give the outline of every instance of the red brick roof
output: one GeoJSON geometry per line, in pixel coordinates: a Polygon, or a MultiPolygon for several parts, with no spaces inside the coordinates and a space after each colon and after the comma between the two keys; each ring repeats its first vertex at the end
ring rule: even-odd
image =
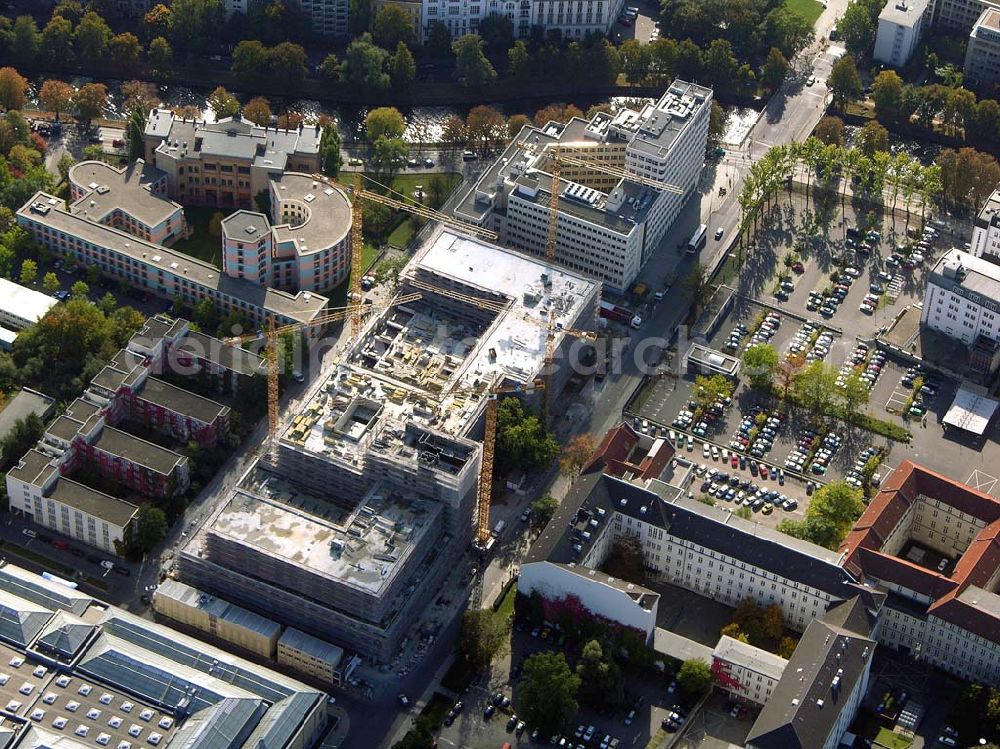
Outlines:
{"type": "Polygon", "coordinates": [[[963,599],[968,597],[968,592],[960,597],[959,591],[954,591],[931,605],[927,612],[989,641],[1000,644],[1000,629],[997,625],[997,617],[991,612],[963,599]]]}
{"type": "Polygon", "coordinates": [[[937,599],[958,587],[958,583],[936,572],[915,564],[907,560],[887,555],[875,550],[860,547],[854,559],[866,577],[875,577],[885,583],[893,583],[927,596],[933,599],[937,599]]]}
{"type": "Polygon", "coordinates": [[[654,440],[653,450],[646,454],[639,464],[631,463],[628,459],[641,439],[633,428],[624,422],[608,430],[592,457],[582,470],[583,474],[601,472],[619,477],[629,472],[636,474],[643,479],[658,478],[675,453],[673,446],[665,439],[654,440]]]}

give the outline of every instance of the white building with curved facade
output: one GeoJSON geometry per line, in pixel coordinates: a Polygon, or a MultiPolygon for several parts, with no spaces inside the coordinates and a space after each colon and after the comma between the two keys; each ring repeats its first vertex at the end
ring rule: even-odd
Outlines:
{"type": "Polygon", "coordinates": [[[304,174],[286,173],[269,182],[271,217],[259,212],[239,210],[222,221],[223,268],[226,275],[248,279],[256,283],[289,291],[326,291],[342,282],[349,273],[351,248],[351,206],[345,194],[304,174]]]}

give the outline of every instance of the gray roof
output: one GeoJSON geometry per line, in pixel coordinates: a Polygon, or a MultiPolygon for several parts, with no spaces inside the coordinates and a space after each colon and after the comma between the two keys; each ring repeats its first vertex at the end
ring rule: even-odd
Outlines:
{"type": "Polygon", "coordinates": [[[18,392],[15,396],[7,401],[0,413],[0,439],[6,436],[8,432],[12,430],[17,421],[25,418],[33,413],[38,415],[43,421],[47,420],[55,404],[55,399],[30,389],[24,388],[18,392]]]}
{"type": "Polygon", "coordinates": [[[53,612],[37,604],[32,603],[4,590],[0,590],[0,639],[21,647],[26,646],[43,630],[46,624],[53,616],[53,612]]]}
{"type": "Polygon", "coordinates": [[[653,635],[653,648],[655,652],[665,655],[682,662],[686,660],[697,659],[710,664],[712,661],[713,649],[707,646],[666,629],[655,627],[653,635]]]}
{"type": "Polygon", "coordinates": [[[1000,309],[1000,267],[986,260],[957,249],[951,249],[943,254],[928,275],[927,281],[955,293],[987,308],[995,310],[1000,309]]]}
{"type": "Polygon", "coordinates": [[[240,346],[227,345],[216,339],[199,332],[192,331],[180,343],[177,348],[193,356],[204,359],[228,370],[247,375],[260,374],[264,373],[266,368],[265,360],[259,355],[245,349],[240,346]]]}
{"type": "Polygon", "coordinates": [[[299,224],[289,223],[280,224],[274,228],[275,239],[278,243],[293,242],[299,255],[307,255],[333,246],[346,239],[351,230],[352,222],[351,204],[344,193],[340,190],[313,180],[311,176],[292,172],[272,178],[272,190],[284,201],[295,201],[305,212],[305,219],[299,224]]]}
{"type": "Polygon", "coordinates": [[[171,749],[235,749],[243,744],[266,709],[261,700],[241,698],[227,698],[192,715],[175,734],[170,744],[171,749]]]}
{"type": "Polygon", "coordinates": [[[300,630],[289,627],[279,640],[279,646],[284,646],[307,654],[325,662],[336,668],[339,664],[344,654],[344,650],[338,646],[310,635],[300,630]]]}
{"type": "Polygon", "coordinates": [[[913,26],[926,10],[930,0],[888,0],[879,15],[878,20],[896,24],[902,26],[913,26]]]}
{"type": "Polygon", "coordinates": [[[187,282],[193,286],[216,290],[224,297],[245,302],[252,307],[296,321],[310,321],[326,307],[327,298],[310,292],[289,293],[223,274],[218,268],[195,258],[71,213],[63,208],[61,199],[43,192],[38,192],[16,212],[22,223],[39,224],[125,256],[151,268],[154,277],[159,272],[187,282]]]}
{"type": "Polygon", "coordinates": [[[864,606],[861,595],[832,609],[829,622],[826,616],[812,621],[803,634],[778,683],[754,724],[746,741],[748,749],[813,749],[823,747],[838,721],[844,702],[867,671],[875,645],[869,625],[861,625],[861,632],[851,628],[869,620],[863,616],[859,619],[851,609],[864,606]]]}
{"type": "Polygon", "coordinates": [[[268,637],[278,637],[282,627],[276,622],[198,589],[168,577],[155,591],[154,598],[165,597],[178,601],[188,606],[204,610],[211,616],[268,637]]]}
{"type": "Polygon", "coordinates": [[[139,398],[164,407],[169,410],[207,424],[212,424],[215,420],[228,413],[229,408],[219,403],[153,377],[149,377],[138,394],[139,398]]]}
{"type": "Polygon", "coordinates": [[[95,625],[86,622],[70,613],[60,610],[52,617],[35,643],[34,648],[44,651],[53,652],[63,659],[70,659],[75,656],[82,646],[96,629],[95,625]]]}
{"type": "Polygon", "coordinates": [[[94,602],[90,596],[62,584],[46,580],[37,575],[17,566],[8,563],[0,566],[0,590],[7,591],[19,597],[53,611],[60,609],[69,611],[81,617],[94,602]]]}
{"type": "Polygon", "coordinates": [[[236,241],[257,241],[266,234],[270,227],[270,222],[266,214],[245,210],[238,210],[222,220],[221,227],[225,236],[236,241]]]}
{"type": "Polygon", "coordinates": [[[724,507],[712,507],[671,491],[669,500],[650,490],[612,476],[595,473],[579,477],[557,512],[530,550],[526,561],[576,562],[586,554],[586,544],[592,542],[598,529],[610,522],[613,513],[618,512],[667,529],[674,536],[764,569],[779,572],[787,578],[840,597],[853,594],[853,579],[840,565],[841,555],[738,517],[724,507]],[[581,537],[584,531],[592,533],[589,542],[581,537]],[[584,547],[580,553],[573,549],[577,544],[584,547]]]}
{"type": "Polygon", "coordinates": [[[118,209],[150,228],[154,228],[171,217],[183,215],[183,208],[180,204],[152,192],[149,186],[163,177],[165,173],[154,166],[146,164],[140,159],[132,164],[118,169],[99,161],[83,161],[70,168],[68,177],[84,194],[69,207],[71,211],[95,221],[104,221],[110,213],[118,209]]]}
{"type": "Polygon", "coordinates": [[[186,462],[186,457],[160,446],[111,427],[105,426],[97,440],[93,443],[95,447],[111,455],[118,456],[137,464],[151,469],[163,475],[168,475],[178,466],[186,462]]]}
{"type": "Polygon", "coordinates": [[[244,744],[245,749],[281,749],[293,743],[293,739],[301,732],[308,716],[326,696],[321,692],[297,692],[274,704],[263,717],[257,727],[244,744]]]}
{"type": "Polygon", "coordinates": [[[137,506],[130,503],[95,490],[66,477],[61,477],[53,488],[49,496],[54,500],[118,527],[126,527],[138,510],[137,506]]]}

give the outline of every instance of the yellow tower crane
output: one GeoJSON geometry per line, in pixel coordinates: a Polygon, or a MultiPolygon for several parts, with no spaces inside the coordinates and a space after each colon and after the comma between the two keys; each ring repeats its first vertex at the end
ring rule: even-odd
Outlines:
{"type": "MultiPolygon", "coordinates": [[[[469,234],[495,242],[499,236],[493,231],[461,221],[435,210],[419,204],[414,204],[362,188],[362,174],[357,171],[354,175],[353,185],[348,187],[322,174],[312,174],[313,179],[352,195],[351,263],[348,300],[352,304],[362,302],[361,278],[362,274],[361,263],[363,240],[363,216],[362,201],[366,200],[430,220],[436,221],[469,234]]],[[[362,323],[361,309],[357,309],[350,317],[352,335],[356,336],[360,331],[362,323]]]]}
{"type": "MultiPolygon", "coordinates": [[[[268,429],[267,452],[274,459],[277,435],[280,425],[280,411],[278,341],[279,337],[287,333],[298,332],[350,318],[363,319],[366,314],[379,309],[383,309],[382,305],[355,304],[346,307],[332,309],[308,322],[294,323],[276,327],[273,317],[269,317],[264,333],[264,355],[267,367],[268,429]]],[[[392,298],[384,308],[415,301],[421,298],[421,293],[413,293],[392,298]]],[[[247,342],[261,339],[257,333],[228,339],[225,342],[230,345],[240,345],[247,342]]]]}

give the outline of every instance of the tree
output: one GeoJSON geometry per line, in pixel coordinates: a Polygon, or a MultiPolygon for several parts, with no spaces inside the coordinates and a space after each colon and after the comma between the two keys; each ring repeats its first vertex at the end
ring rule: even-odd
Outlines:
{"type": "Polygon", "coordinates": [[[61,288],[61,283],[55,273],[50,271],[45,274],[42,281],[43,290],[48,294],[53,294],[61,288]]]}
{"type": "Polygon", "coordinates": [[[147,502],[140,505],[136,517],[135,526],[133,532],[133,542],[136,549],[139,553],[144,554],[150,551],[166,537],[169,526],[166,515],[162,509],[151,503],[147,502]]]}
{"type": "Polygon", "coordinates": [[[838,109],[843,109],[846,103],[858,100],[862,96],[863,88],[859,74],[852,57],[845,53],[833,65],[827,83],[828,87],[832,94],[834,106],[838,109]]]}
{"type": "Polygon", "coordinates": [[[2,67],[0,71],[0,105],[6,110],[22,110],[27,100],[27,80],[23,77],[12,67],[2,67]]]}
{"type": "Polygon", "coordinates": [[[583,433],[576,436],[565,445],[559,458],[560,470],[564,475],[571,476],[577,475],[594,453],[596,448],[596,441],[590,433],[583,433]]]}
{"type": "Polygon", "coordinates": [[[510,75],[515,81],[524,82],[530,79],[532,72],[532,64],[531,57],[526,44],[521,40],[517,40],[510,48],[507,53],[508,61],[508,71],[510,75]]]}
{"type": "Polygon", "coordinates": [[[388,284],[393,287],[398,281],[399,275],[408,262],[408,258],[404,255],[400,255],[388,258],[379,262],[375,269],[374,273],[375,283],[379,285],[388,284]]]}
{"type": "Polygon", "coordinates": [[[713,98],[710,112],[708,134],[706,148],[711,149],[719,147],[726,129],[726,115],[725,111],[717,101],[713,98]]]}
{"type": "Polygon", "coordinates": [[[169,7],[159,2],[158,4],[146,12],[143,20],[148,36],[153,37],[164,37],[170,33],[172,22],[172,15],[169,7]]]}
{"type": "MultiPolygon", "coordinates": [[[[44,435],[45,425],[37,414],[32,412],[26,416],[16,420],[9,434],[0,442],[0,455],[2,455],[2,466],[5,470],[22,457],[44,435]]],[[[8,368],[4,364],[4,369],[8,368]]]]}
{"type": "Polygon", "coordinates": [[[73,99],[73,104],[79,116],[88,121],[102,114],[107,100],[107,89],[105,85],[100,83],[86,83],[75,92],[73,99]]]}
{"type": "MultiPolygon", "coordinates": [[[[380,177],[391,180],[405,161],[409,150],[407,143],[401,138],[389,138],[381,135],[375,142],[370,163],[380,177]]],[[[371,210],[366,207],[366,215],[371,210]]]]}
{"type": "Polygon", "coordinates": [[[108,45],[112,36],[112,31],[103,18],[95,12],[91,11],[85,14],[77,26],[75,33],[76,50],[82,60],[93,63],[103,59],[107,51],[108,45]]]}
{"type": "Polygon", "coordinates": [[[38,268],[37,263],[31,259],[27,259],[23,261],[20,272],[19,277],[21,283],[27,285],[35,284],[33,283],[37,280],[38,268]]]}
{"type": "Polygon", "coordinates": [[[37,59],[41,43],[41,35],[38,30],[35,19],[28,15],[17,16],[12,28],[10,52],[16,62],[26,65],[32,65],[37,59]]]}
{"type": "Polygon", "coordinates": [[[624,535],[615,540],[601,568],[605,572],[609,575],[639,585],[645,585],[646,579],[646,561],[644,549],[642,543],[637,536],[629,535],[624,535]]]}
{"type": "Polygon", "coordinates": [[[444,58],[452,54],[452,35],[450,30],[447,25],[440,21],[435,21],[430,24],[428,32],[427,42],[426,46],[431,56],[438,58],[444,58]]]}
{"type": "Polygon", "coordinates": [[[825,116],[817,125],[814,134],[816,138],[826,145],[834,145],[839,147],[843,147],[845,140],[845,129],[844,122],[839,117],[831,116],[825,116]]]}
{"type": "Polygon", "coordinates": [[[698,375],[695,379],[695,386],[693,396],[702,408],[707,408],[718,402],[730,397],[733,391],[733,382],[723,375],[716,375],[710,376],[698,375]]]}
{"type": "Polygon", "coordinates": [[[208,105],[213,111],[218,119],[232,117],[238,114],[240,110],[240,106],[239,101],[222,86],[217,86],[211,93],[206,100],[208,105]]]}
{"type": "Polygon", "coordinates": [[[511,46],[514,40],[514,25],[512,19],[501,13],[493,12],[480,21],[477,31],[490,51],[494,53],[500,53],[511,46]]]}
{"type": "Polygon", "coordinates": [[[505,142],[507,135],[506,125],[503,114],[489,106],[479,105],[470,110],[465,125],[465,134],[470,146],[474,147],[481,155],[486,155],[497,149],[505,142]]]}
{"type": "Polygon", "coordinates": [[[39,92],[39,100],[46,109],[53,112],[57,122],[61,112],[65,112],[70,106],[74,95],[74,89],[69,84],[57,79],[48,79],[42,85],[39,92]]]}
{"type": "Polygon", "coordinates": [[[852,423],[858,415],[860,407],[867,403],[869,399],[869,390],[865,383],[856,372],[851,372],[844,380],[839,389],[839,394],[841,398],[845,420],[852,423]]]}
{"type": "Polygon", "coordinates": [[[306,52],[301,45],[289,42],[283,42],[270,49],[269,58],[271,72],[279,82],[288,87],[293,87],[304,81],[308,73],[306,52]]]}
{"type": "Polygon", "coordinates": [[[619,48],[619,54],[622,70],[629,84],[641,83],[649,73],[651,55],[647,45],[642,44],[637,40],[631,39],[624,42],[619,48]]]}
{"type": "Polygon", "coordinates": [[[171,0],[171,36],[174,43],[184,49],[197,48],[203,44],[204,39],[218,28],[222,27],[224,16],[222,0],[171,0]]]}
{"type": "Polygon", "coordinates": [[[81,280],[78,280],[72,284],[70,292],[73,298],[82,299],[86,299],[89,295],[89,287],[87,283],[81,280]]]}
{"type": "Polygon", "coordinates": [[[413,22],[409,13],[398,5],[385,5],[376,12],[373,30],[374,41],[380,46],[387,50],[395,49],[400,42],[407,44],[412,43],[414,37],[413,28],[413,22]]]}
{"type": "Polygon", "coordinates": [[[614,661],[606,657],[598,640],[591,640],[584,645],[580,659],[576,666],[576,673],[580,680],[578,694],[580,702],[595,709],[608,707],[614,708],[621,704],[623,693],[623,679],[621,670],[614,661]]]}
{"type": "Polygon", "coordinates": [[[763,41],[766,46],[776,46],[787,59],[791,59],[795,54],[812,42],[814,35],[812,23],[799,13],[787,5],[777,5],[768,12],[761,25],[763,29],[763,41]]]}
{"type": "Polygon", "coordinates": [[[778,530],[793,536],[807,540],[818,545],[833,549],[839,545],[864,509],[863,491],[841,481],[827,484],[816,491],[802,521],[783,520],[778,526],[778,530]]]}
{"type": "Polygon", "coordinates": [[[978,102],[975,114],[971,122],[966,122],[966,133],[967,137],[979,143],[985,144],[1000,141],[1000,103],[993,99],[985,99],[978,102]]]}
{"type": "Polygon", "coordinates": [[[416,78],[416,65],[412,54],[405,42],[399,41],[395,52],[391,57],[389,63],[389,74],[392,87],[398,90],[406,89],[416,78]]]}
{"type": "Polygon", "coordinates": [[[878,152],[887,152],[889,148],[888,130],[878,122],[874,120],[870,120],[861,129],[857,135],[856,148],[867,157],[871,158],[878,152]]]}
{"type": "Polygon", "coordinates": [[[949,149],[943,149],[934,162],[940,169],[940,191],[943,198],[950,204],[969,210],[977,210],[1000,181],[1000,167],[994,157],[971,148],[963,148],[956,151],[949,149]]]}
{"type": "Polygon", "coordinates": [[[712,293],[712,289],[709,283],[708,272],[706,267],[700,263],[696,263],[684,281],[683,285],[690,295],[691,299],[692,313],[693,317],[697,317],[701,310],[711,297],[712,293]]]}
{"type": "Polygon", "coordinates": [[[773,91],[778,89],[781,85],[787,73],[789,67],[789,63],[780,50],[775,47],[771,47],[762,69],[761,76],[761,82],[769,89],[773,91]]]}
{"type": "Polygon", "coordinates": [[[881,119],[893,120],[899,115],[903,90],[903,81],[895,71],[883,69],[873,81],[872,93],[877,117],[881,119]]]}
{"type": "Polygon", "coordinates": [[[377,97],[389,89],[390,85],[390,78],[385,69],[388,53],[373,43],[371,35],[366,33],[352,40],[347,48],[344,68],[346,79],[359,91],[365,92],[373,98],[377,97]]]}
{"type": "Polygon", "coordinates": [[[267,72],[271,63],[271,52],[259,40],[243,40],[238,43],[233,50],[232,57],[231,71],[242,80],[251,81],[267,72]]]}
{"type": "Polygon", "coordinates": [[[150,42],[148,50],[149,63],[153,69],[161,74],[169,69],[173,59],[173,51],[171,46],[167,40],[161,36],[157,36],[150,42]]]}
{"type": "Polygon", "coordinates": [[[73,57],[73,25],[71,21],[61,15],[53,15],[43,30],[41,40],[41,48],[48,63],[56,64],[71,61],[73,57]]]}
{"type": "Polygon", "coordinates": [[[477,34],[468,34],[455,41],[453,47],[456,58],[455,78],[466,88],[474,88],[484,86],[496,79],[496,72],[492,65],[483,52],[483,42],[477,34]]]}
{"type": "Polygon", "coordinates": [[[109,45],[110,56],[113,64],[123,69],[134,69],[138,63],[141,50],[139,39],[133,34],[129,32],[124,32],[111,38],[109,45]]]}
{"type": "Polygon", "coordinates": [[[341,143],[339,132],[334,124],[328,124],[323,129],[321,137],[319,153],[322,173],[331,177],[338,177],[342,163],[341,152],[341,143]]]}
{"type": "Polygon", "coordinates": [[[391,749],[435,749],[437,741],[434,737],[435,732],[435,728],[427,716],[419,716],[414,722],[412,727],[400,740],[393,744],[391,749]]]}
{"type": "Polygon", "coordinates": [[[764,388],[769,386],[773,380],[774,374],[778,366],[780,358],[774,347],[768,344],[750,345],[743,354],[743,370],[748,376],[753,387],[758,388],[764,388]]]}
{"type": "Polygon", "coordinates": [[[405,130],[405,120],[401,112],[394,107],[378,107],[369,111],[365,118],[365,129],[368,140],[373,143],[381,137],[392,138],[401,138],[405,130]]]}
{"type": "Polygon", "coordinates": [[[508,137],[512,139],[516,137],[527,124],[528,126],[531,122],[530,118],[526,115],[522,114],[515,114],[510,117],[507,122],[507,131],[508,137]]]}
{"type": "Polygon", "coordinates": [[[852,0],[848,5],[837,24],[837,30],[844,41],[848,51],[853,55],[862,56],[869,50],[874,43],[877,30],[878,16],[884,4],[879,0],[852,0]]]}
{"type": "Polygon", "coordinates": [[[578,711],[577,694],[581,681],[570,669],[562,652],[544,652],[530,656],[524,661],[519,693],[519,713],[529,724],[538,728],[543,735],[549,736],[564,731],[567,721],[578,711]]]}
{"type": "Polygon", "coordinates": [[[463,615],[461,629],[455,649],[469,664],[477,672],[487,669],[509,644],[510,634],[510,621],[499,616],[489,609],[466,610],[463,615]]]}
{"type": "Polygon", "coordinates": [[[554,515],[558,507],[558,501],[547,493],[531,504],[531,524],[533,529],[540,532],[548,523],[554,515]]]}
{"type": "Polygon", "coordinates": [[[740,631],[746,635],[748,643],[754,646],[772,650],[776,647],[784,632],[784,623],[781,609],[779,605],[760,606],[752,596],[741,601],[734,612],[733,623],[740,631]]]}
{"type": "Polygon", "coordinates": [[[373,20],[372,15],[371,0],[350,0],[348,17],[350,33],[355,37],[363,32],[370,32],[373,20]]]}
{"type": "Polygon", "coordinates": [[[63,153],[61,156],[57,165],[57,169],[62,180],[66,180],[68,175],[69,170],[76,162],[72,155],[68,153],[63,153]]]}
{"type": "Polygon", "coordinates": [[[725,39],[715,39],[710,44],[703,57],[703,63],[705,72],[716,87],[726,90],[733,90],[739,67],[739,62],[735,56],[732,45],[725,39]]]}
{"type": "Polygon", "coordinates": [[[699,659],[689,659],[683,662],[677,673],[677,682],[683,692],[693,699],[698,698],[708,692],[712,684],[712,674],[709,664],[699,659]]]}
{"type": "Polygon", "coordinates": [[[528,472],[532,472],[548,467],[559,453],[559,446],[553,436],[546,431],[538,416],[525,410],[521,401],[514,397],[508,397],[499,402],[497,419],[496,460],[499,475],[503,475],[515,468],[528,472]]]}
{"type": "Polygon", "coordinates": [[[798,640],[794,637],[786,636],[781,639],[775,652],[781,657],[789,660],[798,644],[798,640]]]}
{"type": "Polygon", "coordinates": [[[333,82],[341,80],[342,66],[340,61],[336,54],[330,53],[324,58],[319,67],[319,75],[325,80],[333,82]]]}
{"type": "Polygon", "coordinates": [[[261,126],[270,124],[272,116],[272,112],[267,99],[263,97],[254,97],[245,106],[243,112],[243,117],[253,123],[261,126]]]}

